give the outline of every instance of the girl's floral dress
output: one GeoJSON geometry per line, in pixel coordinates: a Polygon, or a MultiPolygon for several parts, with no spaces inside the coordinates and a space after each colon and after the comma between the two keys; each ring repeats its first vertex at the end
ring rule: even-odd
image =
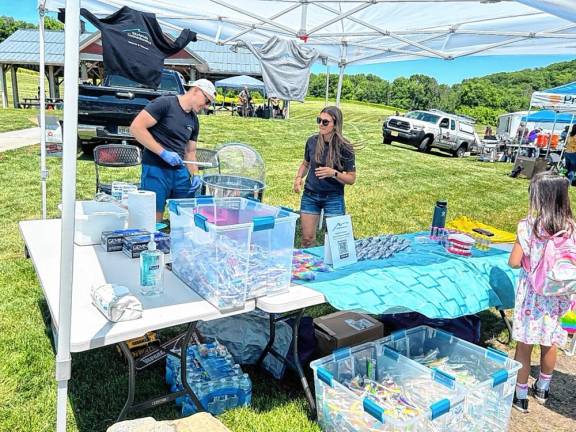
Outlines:
{"type": "Polygon", "coordinates": [[[513,339],[528,344],[537,344],[545,346],[550,346],[554,345],[561,346],[565,344],[567,339],[567,332],[560,326],[560,318],[570,310],[571,302],[570,296],[544,296],[536,293],[529,282],[528,275],[524,267],[528,267],[524,263],[529,261],[530,268],[534,268],[541,258],[545,245],[545,240],[541,240],[532,235],[533,222],[528,219],[524,219],[518,224],[517,237],[524,253],[523,264],[519,278],[515,301],[515,307],[513,319],[513,339]]]}

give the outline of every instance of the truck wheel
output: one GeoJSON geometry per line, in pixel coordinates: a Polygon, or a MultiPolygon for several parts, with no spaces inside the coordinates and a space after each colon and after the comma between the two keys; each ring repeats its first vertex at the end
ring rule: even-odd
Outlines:
{"type": "Polygon", "coordinates": [[[386,144],[391,144],[392,140],[390,138],[384,137],[383,139],[383,143],[386,144]]]}
{"type": "Polygon", "coordinates": [[[431,148],[430,146],[432,141],[430,137],[425,137],[420,143],[418,147],[418,151],[423,152],[430,152],[431,148]]]}
{"type": "Polygon", "coordinates": [[[466,147],[465,145],[461,145],[457,150],[453,151],[453,156],[458,158],[462,158],[466,152],[466,147]]]}

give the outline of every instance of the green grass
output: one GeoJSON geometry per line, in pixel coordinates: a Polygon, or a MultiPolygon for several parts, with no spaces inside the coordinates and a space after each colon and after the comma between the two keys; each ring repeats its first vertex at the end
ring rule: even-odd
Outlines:
{"type": "MultiPolygon", "coordinates": [[[[401,233],[424,229],[429,225],[435,199],[448,198],[450,217],[466,215],[505,229],[514,230],[517,221],[526,214],[528,181],[506,177],[511,165],[476,162],[473,158],[457,160],[438,153],[422,154],[401,145],[384,146],[381,142],[381,119],[391,112],[381,108],[344,103],[343,108],[345,119],[345,135],[365,147],[357,155],[358,182],[347,190],[347,208],[353,219],[355,235],[362,236],[384,233],[401,233]]],[[[55,422],[55,401],[54,360],[49,328],[49,314],[31,262],[23,257],[23,245],[17,226],[19,220],[37,218],[41,213],[40,201],[39,148],[35,146],[0,153],[0,219],[0,285],[4,297],[0,305],[0,431],[53,431],[55,422]]],[[[316,131],[315,117],[324,104],[321,100],[291,105],[292,118],[288,121],[237,118],[226,115],[201,117],[200,146],[209,147],[232,141],[248,143],[260,152],[267,166],[267,188],[264,199],[269,203],[299,208],[299,197],[291,192],[292,181],[302,157],[306,138],[316,131]]],[[[73,355],[73,368],[70,389],[70,431],[101,431],[111,424],[123,405],[126,387],[125,367],[113,346],[73,355]]],[[[255,383],[253,407],[225,413],[221,418],[232,431],[319,431],[318,426],[307,418],[305,401],[294,377],[277,382],[250,368],[255,383]]],[[[49,159],[48,208],[50,217],[58,217],[57,205],[60,201],[61,159],[49,159]]],[[[90,199],[95,189],[93,162],[81,158],[78,162],[77,195],[79,199],[90,199]]],[[[155,368],[138,378],[144,395],[163,391],[162,368],[155,368]]],[[[174,406],[165,406],[144,414],[162,418],[176,418],[179,414],[174,406]]],[[[494,322],[490,311],[482,315],[490,327],[484,330],[486,337],[498,334],[501,329],[494,322]]]]}
{"type": "Polygon", "coordinates": [[[0,109],[0,132],[4,132],[28,128],[36,126],[36,118],[39,110],[31,109],[15,109],[11,108],[5,109],[0,109]]]}

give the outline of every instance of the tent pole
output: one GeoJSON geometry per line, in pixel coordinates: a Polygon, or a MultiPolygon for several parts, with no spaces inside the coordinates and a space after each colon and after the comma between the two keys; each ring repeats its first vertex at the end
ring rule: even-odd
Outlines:
{"type": "Polygon", "coordinates": [[[547,149],[545,157],[545,159],[547,159],[549,155],[551,142],[552,137],[554,133],[555,128],[557,121],[558,112],[557,111],[553,111],[555,112],[555,117],[551,133],[549,137],[547,145],[547,149]]]}
{"type": "Polygon", "coordinates": [[[64,99],[64,119],[63,142],[61,247],[60,258],[60,276],[56,366],[56,378],[58,385],[57,414],[57,432],[66,432],[67,387],[71,374],[70,338],[71,328],[72,300],[74,257],[75,202],[76,188],[76,172],[78,97],[78,72],[79,68],[80,0],[66,0],[65,52],[64,81],[65,92],[64,99]]]}
{"type": "Polygon", "coordinates": [[[336,106],[339,107],[340,103],[341,94],[343,78],[344,73],[345,65],[344,63],[341,63],[339,67],[340,67],[339,73],[339,77],[337,89],[336,102],[336,106]]]}
{"type": "Polygon", "coordinates": [[[329,105],[328,104],[329,85],[329,65],[327,61],[326,68],[326,82],[325,101],[325,106],[329,105]]]}
{"type": "Polygon", "coordinates": [[[45,26],[44,22],[45,12],[45,0],[39,0],[38,8],[39,12],[39,77],[40,131],[41,135],[40,140],[40,166],[41,188],[42,212],[42,219],[46,219],[47,215],[47,199],[46,192],[48,172],[46,168],[46,137],[45,84],[45,26]]]}

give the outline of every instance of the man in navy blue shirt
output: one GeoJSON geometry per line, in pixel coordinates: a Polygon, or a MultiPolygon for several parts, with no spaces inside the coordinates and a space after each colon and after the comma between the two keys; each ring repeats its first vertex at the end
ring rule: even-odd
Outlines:
{"type": "Polygon", "coordinates": [[[187,198],[192,197],[200,185],[200,180],[197,174],[197,166],[182,161],[196,161],[196,143],[199,131],[198,112],[210,105],[215,98],[216,92],[213,83],[205,79],[200,79],[190,84],[190,89],[183,95],[162,96],[149,103],[138,115],[131,124],[130,131],[137,141],[144,146],[141,180],[141,189],[156,192],[156,218],[159,222],[162,218],[166,201],[170,198],[187,198]]]}

